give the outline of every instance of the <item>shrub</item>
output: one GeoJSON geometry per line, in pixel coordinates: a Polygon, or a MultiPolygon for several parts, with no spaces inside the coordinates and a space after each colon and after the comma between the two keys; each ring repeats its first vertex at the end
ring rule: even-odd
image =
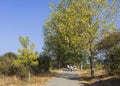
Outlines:
{"type": "Polygon", "coordinates": [[[105,67],[107,72],[112,75],[116,75],[115,74],[120,76],[120,46],[118,46],[110,49],[108,54],[107,55],[107,59],[105,61],[105,67]]]}
{"type": "Polygon", "coordinates": [[[1,69],[0,73],[6,75],[13,75],[11,71],[11,70],[13,66],[13,60],[16,59],[16,55],[13,53],[9,52],[0,57],[0,71],[1,69]]]}
{"type": "Polygon", "coordinates": [[[37,74],[41,73],[42,72],[48,72],[50,67],[51,58],[49,56],[42,54],[44,55],[40,55],[38,59],[38,65],[36,66],[32,66],[32,73],[37,74]]]}
{"type": "Polygon", "coordinates": [[[13,61],[18,57],[13,53],[9,52],[0,57],[0,74],[7,75],[5,76],[10,76],[15,75],[21,78],[23,78],[27,77],[27,72],[28,74],[27,67],[26,69],[23,65],[15,66],[13,63],[13,61]]]}

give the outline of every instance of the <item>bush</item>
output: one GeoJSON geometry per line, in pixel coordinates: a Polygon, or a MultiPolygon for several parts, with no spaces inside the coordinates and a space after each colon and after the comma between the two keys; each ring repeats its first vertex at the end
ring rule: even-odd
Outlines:
{"type": "Polygon", "coordinates": [[[17,67],[16,68],[15,75],[17,75],[17,77],[24,78],[28,77],[28,72],[29,72],[27,68],[21,65],[17,67]]]}
{"type": "Polygon", "coordinates": [[[51,58],[50,57],[43,54],[44,55],[40,55],[38,59],[38,65],[36,66],[32,66],[32,67],[31,70],[32,68],[32,73],[36,74],[35,75],[40,73],[43,72],[48,72],[50,67],[51,58]]]}
{"type": "Polygon", "coordinates": [[[56,69],[58,64],[56,60],[52,60],[50,64],[50,68],[52,69],[56,69]]]}
{"type": "Polygon", "coordinates": [[[0,57],[0,71],[1,69],[0,73],[6,75],[12,75],[14,74],[10,71],[13,71],[11,70],[13,66],[13,60],[16,59],[16,55],[14,53],[8,52],[10,53],[7,53],[0,57]]]}
{"type": "Polygon", "coordinates": [[[23,65],[15,66],[13,63],[13,59],[14,61],[17,57],[14,53],[8,52],[10,53],[7,53],[0,57],[0,74],[7,75],[5,76],[10,76],[15,75],[21,78],[23,78],[27,77],[28,72],[27,67],[26,69],[23,65]]]}
{"type": "Polygon", "coordinates": [[[84,70],[89,69],[90,69],[90,64],[83,64],[83,69],[86,69],[84,70]]]}
{"type": "Polygon", "coordinates": [[[104,63],[104,67],[109,74],[114,75],[115,75],[115,74],[120,76],[120,31],[114,31],[116,32],[109,33],[107,37],[103,38],[96,46],[97,49],[101,51],[102,50],[106,56],[104,63]]]}
{"type": "Polygon", "coordinates": [[[50,57],[46,56],[42,56],[44,57],[39,57],[39,65],[38,65],[42,71],[47,71],[45,72],[49,71],[50,63],[50,59],[51,61],[50,57]]]}
{"type": "Polygon", "coordinates": [[[108,54],[107,55],[107,59],[105,61],[105,67],[107,72],[112,75],[119,75],[120,77],[120,46],[115,47],[110,49],[108,54]]]}

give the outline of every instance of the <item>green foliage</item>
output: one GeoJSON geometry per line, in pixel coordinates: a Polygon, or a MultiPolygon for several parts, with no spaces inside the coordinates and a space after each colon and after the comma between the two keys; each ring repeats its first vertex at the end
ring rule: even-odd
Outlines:
{"type": "Polygon", "coordinates": [[[105,65],[106,70],[109,74],[114,75],[119,75],[120,77],[120,46],[115,46],[117,47],[114,47],[110,49],[108,55],[107,53],[107,57],[105,61],[106,64],[105,65]]]}
{"type": "Polygon", "coordinates": [[[38,56],[37,53],[34,52],[35,44],[33,43],[30,45],[29,37],[23,38],[25,37],[20,36],[19,39],[20,43],[22,46],[22,48],[17,50],[19,51],[17,52],[21,53],[17,55],[17,59],[15,61],[14,59],[14,64],[19,67],[20,65],[24,65],[26,69],[27,67],[29,75],[29,79],[30,81],[31,67],[31,66],[35,66],[38,65],[38,59],[37,61],[38,56]]]}
{"type": "Polygon", "coordinates": [[[44,47],[46,51],[49,55],[55,56],[57,59],[58,65],[63,64],[69,63],[74,64],[76,61],[76,59],[80,59],[79,61],[83,60],[81,56],[80,57],[81,53],[85,52],[89,54],[90,65],[91,71],[91,76],[94,76],[94,62],[95,48],[96,40],[97,40],[99,36],[103,36],[102,32],[106,31],[107,32],[113,31],[117,28],[114,21],[116,19],[115,16],[119,14],[118,7],[119,9],[119,1],[114,0],[109,2],[108,0],[62,0],[57,4],[53,4],[52,2],[51,9],[51,13],[45,24],[44,33],[45,41],[45,45],[44,47]]]}
{"type": "Polygon", "coordinates": [[[98,43],[97,47],[99,50],[103,50],[107,52],[106,53],[105,52],[106,56],[104,63],[104,66],[107,72],[110,74],[114,75],[115,74],[119,75],[120,73],[120,61],[119,63],[120,59],[120,43],[119,45],[120,41],[120,32],[115,32],[111,33],[106,37],[103,39],[98,43]]]}
{"type": "Polygon", "coordinates": [[[49,56],[42,54],[44,55],[40,55],[38,59],[39,63],[39,65],[38,65],[40,69],[41,70],[45,72],[49,71],[51,59],[49,56]]]}
{"type": "Polygon", "coordinates": [[[56,69],[57,68],[57,64],[56,60],[51,60],[50,65],[51,70],[52,69],[56,69]]]}
{"type": "Polygon", "coordinates": [[[27,77],[28,70],[27,69],[27,67],[26,69],[23,65],[15,66],[13,62],[15,62],[13,61],[17,59],[17,58],[16,54],[12,53],[13,52],[9,52],[0,57],[0,74],[2,74],[8,76],[16,75],[21,78],[23,78],[27,77]]]}
{"type": "Polygon", "coordinates": [[[15,65],[11,67],[9,71],[10,74],[15,75],[20,78],[22,79],[23,78],[27,78],[28,76],[28,69],[23,65],[15,66],[15,65]]]}
{"type": "Polygon", "coordinates": [[[83,65],[83,69],[86,70],[86,69],[90,69],[90,65],[85,63],[83,65]]]}
{"type": "Polygon", "coordinates": [[[21,53],[17,55],[17,60],[14,61],[14,64],[17,65],[23,64],[28,67],[35,65],[39,64],[38,63],[38,62],[37,60],[38,56],[34,51],[35,44],[31,43],[33,44],[29,45],[29,37],[23,38],[25,37],[20,36],[19,39],[20,42],[22,46],[22,49],[18,49],[18,52],[21,53]]]}
{"type": "Polygon", "coordinates": [[[14,61],[17,57],[14,53],[10,52],[7,53],[0,57],[0,73],[6,75],[13,75],[15,74],[11,72],[13,71],[12,68],[14,67],[13,63],[13,59],[14,61]]]}
{"type": "Polygon", "coordinates": [[[120,41],[120,32],[111,32],[113,33],[109,33],[108,36],[101,40],[96,46],[97,49],[102,50],[108,50],[112,47],[118,45],[120,41]]]}
{"type": "Polygon", "coordinates": [[[95,62],[95,69],[99,70],[103,69],[103,62],[100,61],[102,60],[97,59],[95,62]]]}
{"type": "Polygon", "coordinates": [[[48,56],[44,53],[44,52],[40,54],[38,58],[38,65],[36,66],[32,66],[32,71],[34,74],[38,74],[42,72],[48,72],[50,67],[51,58],[48,56]]]}
{"type": "MultiPolygon", "coordinates": [[[[71,59],[72,63],[75,63],[75,58],[82,58],[80,57],[81,51],[85,51],[89,50],[89,46],[91,49],[93,46],[93,41],[97,36],[97,32],[96,34],[98,27],[98,23],[95,21],[93,21],[92,22],[94,16],[96,16],[97,12],[98,12],[96,8],[91,6],[91,10],[89,6],[89,5],[93,5],[98,6],[101,4],[96,2],[91,3],[91,1],[86,2],[88,1],[84,0],[85,1],[73,0],[75,1],[68,0],[69,1],[62,0],[64,1],[60,1],[58,5],[52,4],[55,5],[55,8],[52,9],[55,11],[52,11],[51,15],[46,22],[44,30],[45,42],[45,51],[46,49],[48,53],[52,54],[52,55],[57,57],[58,63],[64,61],[61,59],[66,59],[67,57],[67,60],[71,59]],[[89,24],[89,22],[90,20],[91,22],[92,20],[91,24],[89,24]],[[87,44],[90,43],[90,46],[87,44]],[[92,10],[93,9],[95,10],[92,10]],[[94,13],[96,14],[93,14],[94,13]]],[[[67,63],[71,63],[69,60],[67,63]]]]}

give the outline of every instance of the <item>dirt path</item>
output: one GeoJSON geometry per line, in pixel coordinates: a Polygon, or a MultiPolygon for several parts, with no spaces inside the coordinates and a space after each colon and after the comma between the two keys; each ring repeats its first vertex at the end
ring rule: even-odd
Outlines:
{"type": "Polygon", "coordinates": [[[56,77],[49,81],[44,85],[42,86],[82,86],[80,83],[79,78],[80,78],[76,72],[74,71],[72,72],[68,71],[70,72],[64,71],[63,73],[56,76],[56,77]]]}

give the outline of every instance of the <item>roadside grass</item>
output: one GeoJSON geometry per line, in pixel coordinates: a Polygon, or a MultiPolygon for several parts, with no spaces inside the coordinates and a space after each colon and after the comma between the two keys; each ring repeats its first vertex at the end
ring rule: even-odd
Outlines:
{"type": "Polygon", "coordinates": [[[10,77],[6,76],[8,77],[4,76],[6,77],[1,76],[0,79],[0,86],[41,86],[45,83],[50,79],[57,75],[58,74],[62,72],[62,70],[51,70],[51,71],[46,73],[42,73],[37,76],[32,76],[30,81],[29,82],[27,78],[25,79],[20,79],[15,76],[10,77]]]}
{"type": "Polygon", "coordinates": [[[95,77],[92,78],[90,75],[90,70],[78,70],[78,72],[81,78],[80,79],[80,83],[84,86],[120,86],[120,78],[117,76],[110,76],[106,74],[105,70],[95,70],[95,77]]]}

